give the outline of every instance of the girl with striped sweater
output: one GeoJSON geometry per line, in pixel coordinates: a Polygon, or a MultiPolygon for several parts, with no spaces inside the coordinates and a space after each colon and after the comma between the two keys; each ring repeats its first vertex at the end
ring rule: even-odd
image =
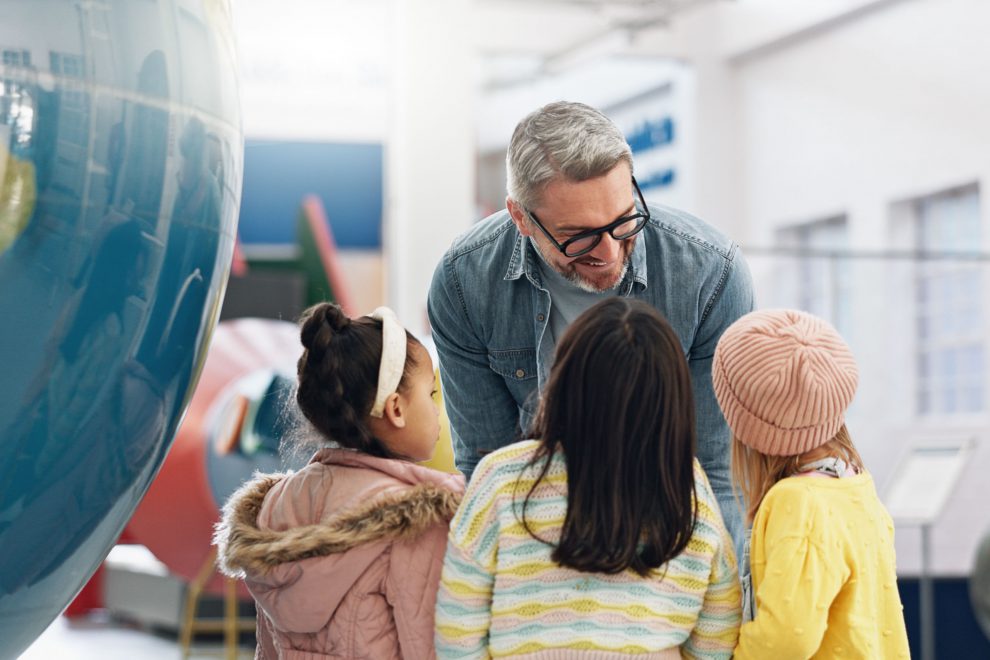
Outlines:
{"type": "Polygon", "coordinates": [[[436,649],[439,658],[621,658],[730,658],[741,618],[736,560],[711,487],[694,454],[695,434],[691,381],[682,346],[669,324],[648,304],[616,296],[596,304],[574,321],[559,342],[553,366],[529,440],[508,446],[486,456],[479,465],[451,527],[436,610],[436,649]]]}

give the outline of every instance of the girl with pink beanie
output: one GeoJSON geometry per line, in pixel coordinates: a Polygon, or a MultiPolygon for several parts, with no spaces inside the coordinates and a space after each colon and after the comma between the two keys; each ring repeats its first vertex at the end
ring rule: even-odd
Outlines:
{"type": "Polygon", "coordinates": [[[849,347],[827,322],[796,310],[762,310],[744,315],[725,331],[715,351],[712,374],[716,396],[732,432],[732,474],[738,491],[745,497],[747,522],[752,525],[750,544],[751,586],[744,577],[744,608],[754,617],[742,626],[734,658],[909,658],[907,636],[896,582],[893,522],[882,504],[844,425],[844,414],[853,398],[858,380],[857,366],[849,347]]]}

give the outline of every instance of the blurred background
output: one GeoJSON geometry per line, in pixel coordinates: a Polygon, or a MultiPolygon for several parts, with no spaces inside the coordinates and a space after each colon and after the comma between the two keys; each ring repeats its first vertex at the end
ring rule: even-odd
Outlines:
{"type": "MultiPolygon", "coordinates": [[[[433,268],[452,239],[482,217],[505,207],[505,148],[516,121],[546,102],[563,99],[587,102],[614,118],[633,148],[636,175],[648,200],[683,208],[721,229],[742,246],[753,274],[758,307],[795,306],[827,318],[846,336],[861,366],[861,385],[848,420],[853,437],[887,502],[898,511],[897,550],[901,591],[914,653],[920,653],[922,593],[931,586],[937,657],[990,657],[969,588],[979,543],[990,528],[990,320],[985,310],[990,281],[990,40],[990,4],[984,0],[275,0],[237,0],[232,6],[238,47],[244,140],[244,176],[236,256],[220,319],[255,317],[292,321],[307,304],[330,296],[361,314],[388,303],[416,335],[429,336],[424,303],[433,268]]],[[[174,657],[176,645],[159,635],[142,647],[135,630],[107,642],[108,626],[58,620],[23,657],[137,657],[174,657]]],[[[3,63],[42,55],[4,43],[3,63]]],[[[271,382],[251,385],[263,393],[271,382]]]]}

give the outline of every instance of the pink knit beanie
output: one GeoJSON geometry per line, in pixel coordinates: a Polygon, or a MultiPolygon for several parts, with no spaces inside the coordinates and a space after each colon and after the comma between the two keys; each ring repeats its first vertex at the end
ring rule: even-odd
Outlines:
{"type": "Polygon", "coordinates": [[[830,324],[810,314],[794,310],[760,310],[743,316],[730,326],[721,337],[714,355],[712,375],[716,397],[735,439],[763,454],[786,456],[798,455],[821,445],[833,438],[843,424],[845,411],[853,399],[858,380],[857,366],[849,347],[830,324]]]}

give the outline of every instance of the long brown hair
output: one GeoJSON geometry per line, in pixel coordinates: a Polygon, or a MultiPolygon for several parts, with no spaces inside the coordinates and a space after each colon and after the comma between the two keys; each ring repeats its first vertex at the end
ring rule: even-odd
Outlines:
{"type": "Polygon", "coordinates": [[[731,468],[737,499],[741,496],[746,503],[745,512],[747,523],[751,524],[762,501],[768,492],[778,481],[797,474],[802,466],[819,459],[829,457],[838,457],[858,471],[863,471],[863,461],[854,446],[846,426],[842,425],[834,437],[824,444],[807,452],[793,456],[778,456],[763,454],[745,445],[737,439],[732,440],[731,468]]]}
{"type": "Polygon", "coordinates": [[[546,475],[555,452],[562,450],[567,470],[567,510],[560,537],[551,557],[560,564],[583,572],[618,573],[630,568],[642,576],[681,553],[693,534],[697,514],[694,489],[695,418],[690,376],[679,340],[667,321],[649,304],[616,296],[597,303],[577,318],[559,341],[553,367],[529,436],[542,441],[530,465],[544,462],[522,505],[521,523],[533,538],[550,543],[533,532],[526,519],[526,508],[535,490],[546,475]]]}

